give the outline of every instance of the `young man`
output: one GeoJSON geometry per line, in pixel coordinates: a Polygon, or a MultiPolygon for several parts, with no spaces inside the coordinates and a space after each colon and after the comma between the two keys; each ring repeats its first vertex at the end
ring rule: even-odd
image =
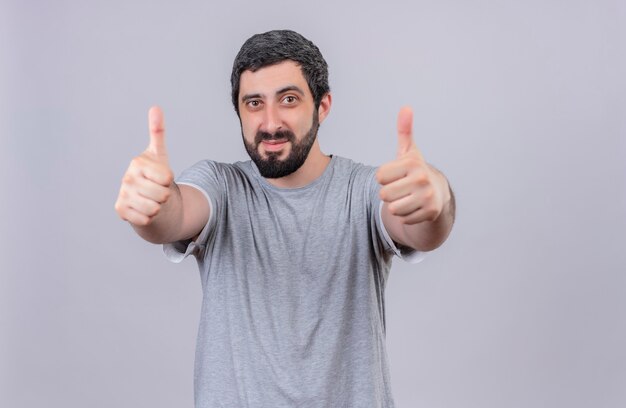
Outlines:
{"type": "Polygon", "coordinates": [[[411,136],[412,114],[408,108],[401,109],[398,120],[398,158],[376,169],[321,152],[317,137],[318,128],[330,112],[332,99],[329,91],[327,65],[316,45],[293,31],[274,31],[250,37],[236,56],[231,77],[233,105],[240,119],[244,145],[252,160],[230,164],[204,160],[184,171],[174,183],[165,148],[163,114],[156,106],[149,111],[150,144],[145,152],[133,160],[124,177],[115,209],[122,219],[129,221],[138,234],[150,242],[163,243],[166,255],[176,263],[191,253],[197,258],[204,289],[195,367],[195,406],[201,407],[393,407],[385,344],[384,290],[393,254],[410,259],[439,246],[450,232],[454,218],[454,197],[444,176],[426,163],[411,136]]]}

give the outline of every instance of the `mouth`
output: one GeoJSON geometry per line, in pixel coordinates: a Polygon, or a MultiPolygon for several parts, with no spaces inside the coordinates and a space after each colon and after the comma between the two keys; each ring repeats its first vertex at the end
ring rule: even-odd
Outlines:
{"type": "Polygon", "coordinates": [[[288,139],[273,139],[271,140],[263,140],[262,143],[264,150],[270,152],[275,152],[280,150],[288,143],[288,139]]]}

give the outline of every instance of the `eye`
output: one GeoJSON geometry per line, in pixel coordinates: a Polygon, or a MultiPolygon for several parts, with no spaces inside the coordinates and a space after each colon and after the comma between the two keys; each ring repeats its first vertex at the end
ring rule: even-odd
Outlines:
{"type": "Polygon", "coordinates": [[[252,99],[248,101],[247,100],[246,104],[249,108],[254,109],[258,109],[261,105],[261,101],[257,99],[252,99]]]}
{"type": "Polygon", "coordinates": [[[297,101],[298,100],[296,96],[292,95],[288,95],[283,98],[283,103],[290,105],[295,104],[297,101]]]}

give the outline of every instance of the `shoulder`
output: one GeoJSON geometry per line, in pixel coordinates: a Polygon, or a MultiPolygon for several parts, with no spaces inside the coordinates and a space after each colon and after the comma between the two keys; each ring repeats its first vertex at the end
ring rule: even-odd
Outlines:
{"type": "Polygon", "coordinates": [[[243,170],[248,162],[244,162],[226,163],[216,161],[208,159],[204,159],[195,163],[189,167],[185,171],[194,169],[198,170],[219,171],[234,171],[243,170]]]}
{"type": "Polygon", "coordinates": [[[335,172],[346,176],[352,180],[359,180],[365,182],[374,178],[377,168],[373,166],[353,161],[352,159],[339,156],[333,156],[335,163],[335,172]]]}
{"type": "Polygon", "coordinates": [[[213,177],[226,177],[224,178],[240,177],[244,175],[248,175],[253,173],[249,162],[224,163],[206,159],[197,162],[183,171],[181,175],[197,174],[198,175],[213,177]]]}
{"type": "Polygon", "coordinates": [[[249,164],[245,162],[232,163],[223,163],[210,160],[202,160],[197,162],[180,173],[176,178],[176,184],[185,184],[199,188],[204,191],[210,196],[215,196],[221,192],[228,191],[237,186],[244,186],[244,188],[252,184],[253,174],[249,164]]]}

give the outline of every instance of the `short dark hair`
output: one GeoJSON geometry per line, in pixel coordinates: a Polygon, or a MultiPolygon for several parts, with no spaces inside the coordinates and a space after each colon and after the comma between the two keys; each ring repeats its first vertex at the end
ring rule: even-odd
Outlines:
{"type": "Polygon", "coordinates": [[[314,99],[316,109],[318,108],[323,96],[330,91],[328,80],[328,66],[320,51],[316,45],[301,35],[291,30],[275,30],[251,36],[242,46],[234,61],[231,77],[231,92],[232,100],[235,110],[239,116],[238,100],[240,85],[240,75],[247,70],[254,72],[258,69],[279,63],[286,60],[292,60],[300,65],[303,75],[306,80],[314,99]]]}

